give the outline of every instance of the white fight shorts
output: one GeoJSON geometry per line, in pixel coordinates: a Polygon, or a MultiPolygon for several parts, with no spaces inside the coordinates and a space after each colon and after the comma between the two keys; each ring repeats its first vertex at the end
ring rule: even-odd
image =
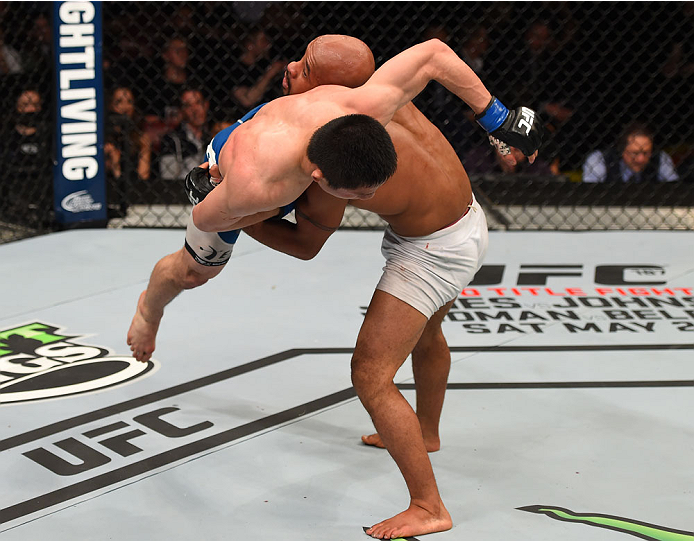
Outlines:
{"type": "Polygon", "coordinates": [[[429,318],[440,308],[457,297],[470,282],[481,265],[488,247],[488,235],[486,218],[481,207],[474,198],[466,215],[450,226],[423,237],[405,237],[398,235],[388,226],[384,235],[381,251],[386,260],[383,274],[376,288],[388,293],[405,302],[429,318]]]}

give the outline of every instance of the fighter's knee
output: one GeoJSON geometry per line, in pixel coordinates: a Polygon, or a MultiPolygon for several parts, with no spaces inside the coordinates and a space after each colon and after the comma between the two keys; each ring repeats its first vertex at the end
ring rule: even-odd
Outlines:
{"type": "Polygon", "coordinates": [[[351,368],[351,381],[353,386],[358,394],[365,386],[368,381],[367,375],[362,367],[355,363],[354,359],[352,359],[351,368]]]}
{"type": "Polygon", "coordinates": [[[447,347],[447,342],[440,327],[437,329],[427,329],[423,332],[413,350],[413,355],[423,354],[425,355],[433,349],[437,349],[441,347],[447,347]]]}
{"type": "Polygon", "coordinates": [[[392,377],[385,373],[374,358],[355,352],[351,362],[351,379],[353,387],[362,401],[375,394],[379,393],[385,385],[392,383],[392,377]]]}
{"type": "Polygon", "coordinates": [[[203,272],[200,272],[194,269],[187,268],[181,279],[181,284],[180,284],[183,289],[192,289],[203,285],[209,281],[213,276],[203,272]]]}

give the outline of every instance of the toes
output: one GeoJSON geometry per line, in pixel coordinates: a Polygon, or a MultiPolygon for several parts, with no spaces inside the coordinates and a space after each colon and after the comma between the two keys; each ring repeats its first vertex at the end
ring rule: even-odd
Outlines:
{"type": "Polygon", "coordinates": [[[386,538],[384,535],[382,523],[380,523],[373,526],[366,531],[367,534],[374,538],[381,539],[386,538]]]}
{"type": "Polygon", "coordinates": [[[383,443],[378,434],[372,434],[370,435],[362,435],[361,438],[362,442],[367,445],[381,448],[385,448],[383,443]]]}

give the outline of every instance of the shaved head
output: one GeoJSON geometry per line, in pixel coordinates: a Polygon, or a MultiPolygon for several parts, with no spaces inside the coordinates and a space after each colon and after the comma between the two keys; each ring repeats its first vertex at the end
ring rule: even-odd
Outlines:
{"type": "Polygon", "coordinates": [[[314,46],[312,52],[318,85],[333,84],[351,87],[358,87],[365,83],[375,71],[375,63],[373,55],[369,47],[362,41],[354,37],[343,35],[324,35],[315,39],[308,47],[314,46]]]}
{"type": "Polygon", "coordinates": [[[288,64],[283,82],[284,94],[298,94],[321,85],[339,85],[353,88],[363,85],[375,71],[375,63],[373,55],[369,47],[362,41],[354,37],[343,35],[322,35],[310,42],[303,56],[300,60],[288,64]]]}

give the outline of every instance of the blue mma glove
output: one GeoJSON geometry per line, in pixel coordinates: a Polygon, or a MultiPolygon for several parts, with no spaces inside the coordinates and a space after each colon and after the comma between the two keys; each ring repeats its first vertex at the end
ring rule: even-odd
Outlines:
{"type": "Polygon", "coordinates": [[[493,97],[484,111],[475,117],[477,121],[489,134],[491,144],[497,148],[502,155],[510,154],[509,145],[520,149],[524,155],[529,156],[539,149],[544,135],[544,127],[538,114],[534,111],[526,107],[520,107],[510,112],[497,98],[493,97]]]}

